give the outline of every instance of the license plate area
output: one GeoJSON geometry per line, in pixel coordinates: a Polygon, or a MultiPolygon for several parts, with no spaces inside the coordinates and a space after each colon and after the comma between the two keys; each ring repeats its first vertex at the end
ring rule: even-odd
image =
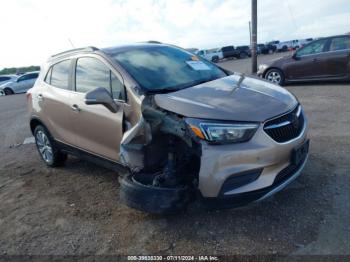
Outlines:
{"type": "Polygon", "coordinates": [[[301,165],[305,159],[308,153],[309,149],[309,140],[307,140],[301,145],[293,149],[292,154],[292,164],[296,165],[297,166],[301,165]]]}

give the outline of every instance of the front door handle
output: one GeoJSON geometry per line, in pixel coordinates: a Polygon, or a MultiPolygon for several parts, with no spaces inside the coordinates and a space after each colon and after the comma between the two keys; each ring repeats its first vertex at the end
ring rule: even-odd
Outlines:
{"type": "Polygon", "coordinates": [[[311,61],[316,62],[319,60],[316,58],[315,58],[311,61]]]}
{"type": "Polygon", "coordinates": [[[44,98],[42,94],[38,94],[37,99],[38,97],[38,101],[43,101],[43,97],[44,98]]]}
{"type": "Polygon", "coordinates": [[[71,106],[71,109],[76,112],[80,112],[81,110],[78,105],[74,104],[71,106]]]}

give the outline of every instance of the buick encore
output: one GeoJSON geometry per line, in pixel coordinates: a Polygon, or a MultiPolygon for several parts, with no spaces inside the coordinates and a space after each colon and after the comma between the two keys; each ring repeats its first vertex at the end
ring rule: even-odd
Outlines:
{"type": "Polygon", "coordinates": [[[350,35],[339,35],[319,39],[312,42],[299,49],[294,53],[290,55],[276,59],[265,64],[259,65],[258,75],[276,84],[282,85],[286,83],[311,81],[340,80],[350,80],[350,35]]]}
{"type": "Polygon", "coordinates": [[[30,113],[30,127],[35,139],[38,152],[45,163],[51,167],[63,165],[69,153],[112,169],[120,174],[120,199],[129,206],[146,212],[162,214],[175,213],[185,208],[190,201],[198,198],[209,207],[235,207],[254,201],[259,201],[279,191],[301,174],[308,157],[309,141],[307,137],[308,123],[302,107],[294,95],[282,88],[266,81],[227,71],[210,62],[180,48],[163,44],[142,43],[131,45],[100,49],[93,47],[72,50],[54,55],[42,66],[39,77],[34,86],[27,94],[30,113]]]}

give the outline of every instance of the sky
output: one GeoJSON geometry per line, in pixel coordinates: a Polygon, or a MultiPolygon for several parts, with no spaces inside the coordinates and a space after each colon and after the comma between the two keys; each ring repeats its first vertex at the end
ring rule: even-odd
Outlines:
{"type": "MultiPolygon", "coordinates": [[[[249,29],[248,25],[250,18],[251,0],[120,0],[7,0],[0,3],[1,8],[0,21],[1,26],[0,55],[0,68],[36,65],[40,65],[51,55],[68,49],[87,46],[105,47],[151,40],[174,44],[186,48],[214,48],[226,45],[240,45],[249,44],[249,29]]],[[[258,42],[262,43],[272,40],[288,40],[302,38],[326,36],[350,32],[350,0],[258,0],[258,42]]]]}

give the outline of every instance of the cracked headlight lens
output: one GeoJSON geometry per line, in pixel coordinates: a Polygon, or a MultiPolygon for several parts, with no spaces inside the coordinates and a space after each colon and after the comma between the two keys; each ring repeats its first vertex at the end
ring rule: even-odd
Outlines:
{"type": "Polygon", "coordinates": [[[219,144],[232,143],[244,142],[250,140],[256,131],[259,125],[254,123],[248,123],[250,124],[242,123],[233,124],[211,123],[202,122],[197,126],[190,125],[193,131],[199,138],[204,139],[210,142],[219,144]]]}

